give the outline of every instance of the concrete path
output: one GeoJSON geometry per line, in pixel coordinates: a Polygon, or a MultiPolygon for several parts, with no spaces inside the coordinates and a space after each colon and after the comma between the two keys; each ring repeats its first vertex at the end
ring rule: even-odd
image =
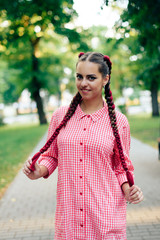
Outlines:
{"type": "MultiPolygon", "coordinates": [[[[54,240],[54,216],[56,205],[56,193],[57,171],[53,174],[47,180],[41,179],[34,181],[30,180],[20,171],[8,189],[5,195],[0,201],[0,240],[54,240]]],[[[140,186],[144,193],[145,199],[140,205],[128,205],[127,224],[127,240],[160,240],[160,161],[158,161],[158,151],[144,144],[137,140],[132,138],[131,151],[131,158],[135,167],[136,184],[140,186]]],[[[46,135],[45,135],[32,154],[38,151],[46,139],[46,135]]]]}
{"type": "Polygon", "coordinates": [[[132,138],[131,148],[131,152],[130,156],[133,162],[135,169],[135,174],[136,184],[142,188],[145,198],[143,202],[137,205],[132,205],[132,204],[128,206],[127,217],[127,232],[128,240],[160,240],[160,162],[158,159],[158,151],[151,147],[137,140],[132,138]]]}

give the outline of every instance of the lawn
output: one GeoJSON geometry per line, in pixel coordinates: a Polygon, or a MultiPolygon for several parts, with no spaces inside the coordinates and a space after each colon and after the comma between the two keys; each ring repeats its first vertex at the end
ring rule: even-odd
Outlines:
{"type": "Polygon", "coordinates": [[[11,182],[15,176],[22,166],[24,162],[30,154],[33,149],[41,138],[47,129],[49,125],[42,125],[42,126],[34,124],[30,125],[10,126],[1,126],[0,129],[0,198],[7,187],[11,182]]]}
{"type": "Polygon", "coordinates": [[[134,116],[127,116],[130,125],[131,135],[134,137],[142,141],[143,142],[148,144],[154,147],[154,148],[158,148],[158,145],[157,140],[160,136],[160,118],[158,117],[152,117],[149,115],[138,115],[134,116]]]}

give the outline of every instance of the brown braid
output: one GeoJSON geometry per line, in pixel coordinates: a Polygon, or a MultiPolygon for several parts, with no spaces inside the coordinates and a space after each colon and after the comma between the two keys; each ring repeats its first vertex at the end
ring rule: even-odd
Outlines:
{"type": "Polygon", "coordinates": [[[105,88],[105,98],[108,105],[108,108],[111,125],[116,141],[119,153],[119,154],[123,168],[126,172],[127,178],[130,186],[132,186],[134,183],[133,177],[131,173],[129,171],[127,165],[125,161],[125,159],[121,142],[120,136],[118,130],[116,117],[115,110],[115,105],[114,105],[112,93],[110,89],[110,80],[111,70],[112,64],[108,56],[104,56],[104,59],[109,68],[109,80],[107,84],[106,83],[104,90],[105,88]]]}
{"type": "Polygon", "coordinates": [[[118,148],[120,157],[123,167],[125,171],[128,171],[128,169],[125,161],[122,147],[120,137],[118,131],[116,118],[115,111],[115,106],[113,102],[112,92],[110,90],[109,83],[107,83],[107,85],[105,87],[105,98],[108,105],[108,108],[110,120],[114,135],[115,136],[118,148]]]}
{"type": "Polygon", "coordinates": [[[67,123],[70,118],[71,118],[75,111],[78,105],[81,101],[82,98],[78,91],[78,93],[74,96],[74,97],[70,105],[68,110],[63,119],[52,135],[48,140],[45,145],[41,148],[39,152],[34,155],[32,159],[32,165],[31,163],[30,168],[33,172],[35,169],[35,164],[41,154],[45,152],[50,146],[54,140],[55,140],[59,133],[63,126],[64,127],[67,123]]]}

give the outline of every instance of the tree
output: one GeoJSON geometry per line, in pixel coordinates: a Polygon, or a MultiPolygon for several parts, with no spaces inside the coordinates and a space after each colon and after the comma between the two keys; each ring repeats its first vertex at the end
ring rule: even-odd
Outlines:
{"type": "MultiPolygon", "coordinates": [[[[10,45],[14,50],[17,43],[17,48],[20,47],[23,51],[27,51],[28,58],[24,58],[22,53],[21,56],[18,63],[17,64],[14,54],[11,50],[12,60],[11,65],[13,66],[18,65],[19,69],[23,62],[25,63],[21,69],[24,67],[26,75],[28,70],[28,76],[25,75],[25,78],[22,78],[20,86],[23,88],[27,86],[30,92],[32,97],[36,102],[39,116],[40,124],[46,123],[46,118],[44,113],[42,100],[40,96],[40,90],[44,85],[44,79],[42,79],[40,68],[40,63],[39,50],[40,43],[45,36],[50,34],[50,32],[58,33],[66,36],[70,42],[80,42],[80,35],[73,29],[66,29],[65,24],[71,21],[71,20],[76,14],[72,7],[73,3],[73,0],[65,1],[67,0],[44,0],[46,1],[38,0],[40,1],[33,0],[29,1],[25,0],[24,1],[14,0],[12,1],[7,0],[3,1],[0,1],[0,16],[2,23],[0,29],[1,33],[0,41],[0,45],[6,47],[8,50],[10,45]],[[31,64],[26,66],[26,62],[31,64]]],[[[21,78],[25,72],[21,70],[20,74],[21,78]]]]}
{"type": "Polygon", "coordinates": [[[135,46],[131,47],[133,53],[140,57],[139,64],[142,64],[137,78],[143,81],[146,88],[150,89],[152,98],[152,116],[159,116],[158,99],[158,90],[160,87],[160,83],[159,79],[160,73],[160,35],[159,31],[160,27],[160,14],[159,16],[160,8],[160,0],[151,1],[153,0],[129,0],[128,7],[121,16],[121,20],[118,25],[118,31],[121,31],[121,29],[125,29],[124,37],[126,33],[131,36],[135,34],[139,45],[136,49],[135,46]]]}
{"type": "Polygon", "coordinates": [[[128,46],[133,44],[133,43],[132,39],[125,39],[125,40],[121,38],[119,39],[116,38],[116,32],[114,37],[113,38],[107,37],[107,33],[108,29],[104,26],[100,26],[96,27],[95,26],[91,28],[91,31],[94,32],[94,36],[92,39],[91,44],[93,48],[93,51],[97,51],[110,56],[112,62],[113,69],[112,67],[111,82],[111,86],[114,97],[114,99],[122,95],[122,90],[125,88],[130,87],[134,87],[137,83],[136,79],[137,73],[137,65],[132,63],[130,60],[131,54],[131,52],[128,46]]]}

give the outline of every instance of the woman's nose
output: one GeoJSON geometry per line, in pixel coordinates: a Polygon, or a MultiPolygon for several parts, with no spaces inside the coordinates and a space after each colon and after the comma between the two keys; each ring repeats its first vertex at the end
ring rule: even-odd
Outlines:
{"type": "Polygon", "coordinates": [[[84,78],[83,79],[81,82],[81,86],[86,86],[87,84],[87,80],[88,79],[84,78]]]}

